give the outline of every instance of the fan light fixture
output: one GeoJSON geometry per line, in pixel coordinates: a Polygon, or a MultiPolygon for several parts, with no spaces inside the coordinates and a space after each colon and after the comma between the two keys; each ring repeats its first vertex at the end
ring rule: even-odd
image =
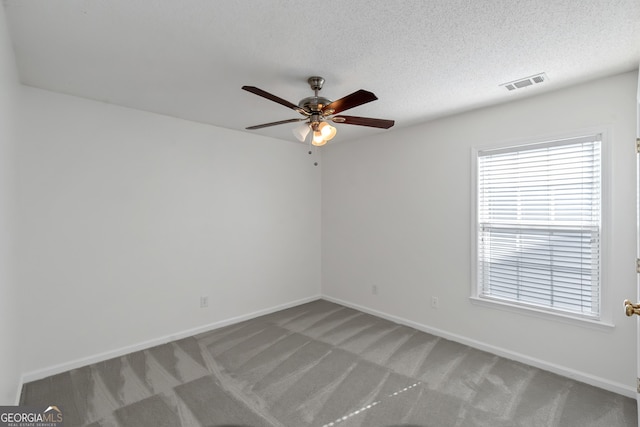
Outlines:
{"type": "Polygon", "coordinates": [[[292,130],[293,134],[300,142],[304,142],[311,129],[311,128],[308,123],[304,123],[298,126],[297,126],[292,130]]]}
{"type": "Polygon", "coordinates": [[[335,127],[331,126],[326,122],[322,122],[316,126],[316,130],[314,130],[313,135],[312,144],[316,146],[322,146],[324,145],[335,136],[337,132],[335,127]]]}
{"type": "Polygon", "coordinates": [[[304,142],[308,134],[314,129],[311,141],[312,144],[316,146],[323,146],[336,135],[337,131],[335,127],[331,126],[329,123],[323,121],[319,123],[306,123],[295,127],[292,131],[293,135],[301,142],[304,142]]]}

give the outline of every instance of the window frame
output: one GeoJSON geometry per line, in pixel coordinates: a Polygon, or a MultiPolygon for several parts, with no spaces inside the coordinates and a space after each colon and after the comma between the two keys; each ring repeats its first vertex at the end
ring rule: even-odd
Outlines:
{"type": "Polygon", "coordinates": [[[582,326],[593,327],[597,329],[609,329],[614,327],[609,298],[608,285],[610,258],[609,251],[610,217],[609,213],[610,209],[610,133],[607,127],[595,127],[529,138],[504,140],[500,142],[480,145],[471,147],[471,236],[471,292],[470,301],[475,305],[493,309],[503,310],[582,326]],[[479,154],[483,151],[525,147],[529,145],[543,144],[554,141],[596,134],[601,134],[601,202],[600,213],[601,217],[600,238],[600,315],[597,319],[567,312],[562,312],[505,300],[487,298],[482,296],[478,275],[478,243],[479,221],[478,215],[479,189],[478,168],[479,154]]]}

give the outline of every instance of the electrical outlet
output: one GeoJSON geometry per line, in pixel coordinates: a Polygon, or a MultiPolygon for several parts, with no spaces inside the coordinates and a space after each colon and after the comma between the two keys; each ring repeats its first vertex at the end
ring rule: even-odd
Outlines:
{"type": "Polygon", "coordinates": [[[200,308],[207,308],[208,306],[208,296],[201,296],[200,299],[200,308]]]}
{"type": "Polygon", "coordinates": [[[378,286],[376,285],[372,285],[371,291],[373,295],[378,295],[378,286]]]}
{"type": "Polygon", "coordinates": [[[432,296],[431,299],[431,307],[435,309],[439,308],[439,298],[435,296],[432,296]]]}

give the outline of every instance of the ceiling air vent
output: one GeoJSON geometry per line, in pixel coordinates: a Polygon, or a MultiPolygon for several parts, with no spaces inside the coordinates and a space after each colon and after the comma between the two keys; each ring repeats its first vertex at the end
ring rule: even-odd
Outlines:
{"type": "Polygon", "coordinates": [[[548,80],[548,78],[545,73],[538,73],[540,74],[533,75],[528,77],[505,83],[498,85],[506,88],[507,90],[512,91],[518,89],[520,89],[537,84],[542,83],[548,80]]]}

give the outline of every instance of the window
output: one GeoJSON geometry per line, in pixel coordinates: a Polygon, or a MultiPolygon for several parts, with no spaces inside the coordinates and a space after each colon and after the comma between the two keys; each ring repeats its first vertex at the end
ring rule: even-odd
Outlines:
{"type": "Polygon", "coordinates": [[[541,143],[489,150],[477,151],[477,249],[476,293],[478,298],[525,306],[598,320],[600,316],[601,236],[601,135],[591,135],[541,143]]]}

